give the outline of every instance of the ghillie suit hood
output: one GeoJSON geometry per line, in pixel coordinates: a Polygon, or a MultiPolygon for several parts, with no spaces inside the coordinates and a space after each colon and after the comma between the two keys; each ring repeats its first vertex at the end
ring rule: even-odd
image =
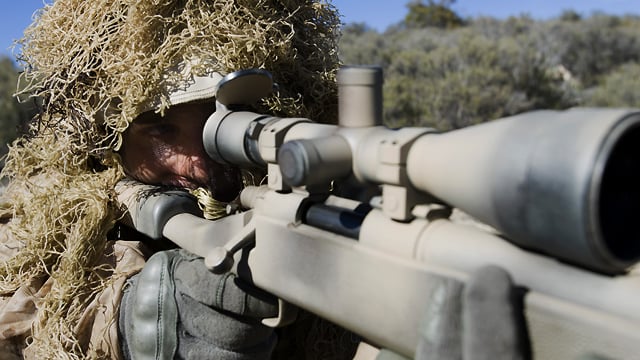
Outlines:
{"type": "Polygon", "coordinates": [[[33,24],[25,30],[19,59],[25,67],[21,80],[27,86],[20,96],[37,98],[42,108],[27,136],[20,138],[11,147],[2,176],[9,179],[0,216],[11,219],[6,226],[22,246],[18,254],[0,267],[0,291],[8,295],[22,284],[45,278],[52,280],[51,290],[38,306],[38,319],[32,328],[31,349],[40,358],[109,358],[111,354],[81,348],[74,330],[87,303],[111,282],[108,269],[97,266],[104,255],[107,233],[122,214],[113,187],[124,175],[117,155],[122,133],[136,116],[153,104],[159,112],[170,106],[169,93],[192,81],[192,76],[217,72],[223,74],[245,68],[263,68],[271,71],[279,87],[278,93],[263,102],[260,110],[280,116],[303,116],[326,122],[336,118],[336,88],[338,16],[333,5],[314,0],[57,0],[36,13],[33,24]]]}

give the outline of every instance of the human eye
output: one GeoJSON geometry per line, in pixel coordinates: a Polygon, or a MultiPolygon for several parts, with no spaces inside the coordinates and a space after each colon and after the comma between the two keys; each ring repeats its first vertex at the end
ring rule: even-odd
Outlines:
{"type": "Polygon", "coordinates": [[[159,137],[166,138],[174,135],[177,131],[176,127],[171,124],[163,122],[158,122],[160,123],[145,125],[143,132],[148,136],[159,138],[159,137]]]}

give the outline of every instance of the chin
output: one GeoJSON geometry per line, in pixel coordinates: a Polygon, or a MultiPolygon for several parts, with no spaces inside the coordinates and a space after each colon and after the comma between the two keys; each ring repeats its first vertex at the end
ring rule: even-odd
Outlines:
{"type": "Polygon", "coordinates": [[[240,170],[237,168],[229,166],[220,167],[210,179],[209,185],[207,187],[209,191],[216,200],[227,202],[231,201],[237,197],[243,187],[243,182],[240,170]]]}

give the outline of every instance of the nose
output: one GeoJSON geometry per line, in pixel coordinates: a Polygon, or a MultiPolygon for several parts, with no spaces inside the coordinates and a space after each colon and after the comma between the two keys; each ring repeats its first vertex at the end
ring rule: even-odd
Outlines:
{"type": "Polygon", "coordinates": [[[173,147],[172,154],[168,157],[167,166],[173,174],[187,179],[199,186],[203,186],[207,184],[210,167],[214,166],[209,159],[204,150],[201,143],[190,139],[181,142],[179,146],[173,147]]]}
{"type": "Polygon", "coordinates": [[[171,164],[174,174],[188,181],[191,188],[200,187],[207,188],[217,200],[224,201],[230,201],[234,199],[241,190],[243,185],[240,171],[235,167],[218,163],[209,158],[204,149],[201,141],[192,141],[178,149],[174,155],[171,164]]]}

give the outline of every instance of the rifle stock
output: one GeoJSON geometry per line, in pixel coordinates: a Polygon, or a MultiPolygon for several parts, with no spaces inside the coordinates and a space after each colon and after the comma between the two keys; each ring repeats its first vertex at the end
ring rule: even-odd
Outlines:
{"type": "Polygon", "coordinates": [[[364,336],[368,341],[410,357],[414,354],[429,302],[434,301],[439,287],[448,286],[450,279],[465,281],[470,274],[486,265],[498,265],[509,271],[517,285],[526,289],[525,306],[527,325],[533,353],[537,359],[576,358],[589,354],[624,359],[637,356],[640,325],[638,298],[640,294],[640,278],[630,275],[612,277],[601,275],[565,264],[551,258],[523,250],[494,234],[488,233],[469,225],[456,224],[447,219],[425,220],[417,224],[389,224],[389,219],[375,210],[365,218],[358,241],[302,224],[292,226],[292,222],[256,214],[256,245],[249,257],[252,279],[259,286],[298,306],[309,310],[364,336]]]}
{"type": "MultiPolygon", "coordinates": [[[[612,277],[576,267],[546,256],[527,251],[505,240],[494,232],[472,225],[456,223],[442,216],[403,223],[391,220],[378,209],[371,210],[363,219],[358,240],[305,224],[292,212],[269,210],[303,202],[303,196],[295,193],[283,194],[268,190],[261,191],[253,209],[215,221],[209,221],[187,213],[172,215],[162,227],[163,235],[182,247],[207,258],[247,226],[254,227],[254,247],[247,253],[236,255],[238,270],[242,277],[289,303],[312,312],[359,334],[370,343],[410,357],[414,355],[429,303],[437,296],[439,288],[465,282],[471,273],[486,265],[498,265],[509,272],[518,286],[525,290],[524,307],[528,334],[534,359],[566,359],[589,355],[612,359],[627,359],[636,357],[640,338],[640,278],[633,273],[612,277]]],[[[170,202],[166,202],[165,209],[171,209],[170,202]]],[[[286,321],[290,314],[280,314],[286,321]]]]}

